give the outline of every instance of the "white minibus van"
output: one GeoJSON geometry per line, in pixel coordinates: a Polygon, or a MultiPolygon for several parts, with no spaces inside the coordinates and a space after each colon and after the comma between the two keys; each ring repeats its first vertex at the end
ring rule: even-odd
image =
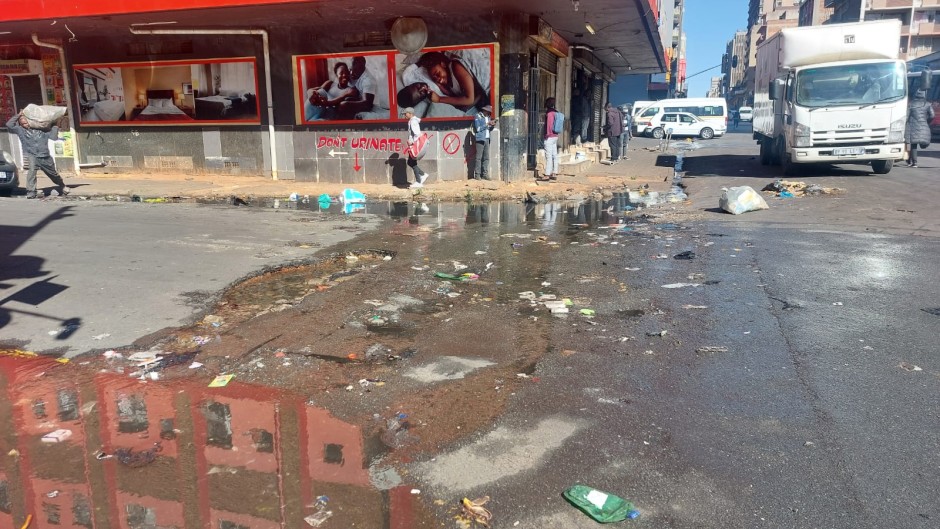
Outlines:
{"type": "Polygon", "coordinates": [[[720,136],[727,132],[727,123],[729,115],[726,100],[722,98],[682,98],[678,99],[666,99],[658,101],[646,107],[635,118],[637,135],[646,135],[651,133],[654,127],[650,127],[655,117],[661,116],[665,112],[688,112],[709,123],[715,132],[715,136],[720,136]]]}

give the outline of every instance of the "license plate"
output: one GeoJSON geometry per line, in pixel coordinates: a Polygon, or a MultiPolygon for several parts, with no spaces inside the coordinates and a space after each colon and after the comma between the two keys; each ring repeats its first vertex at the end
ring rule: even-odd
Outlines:
{"type": "Polygon", "coordinates": [[[833,148],[833,155],[837,156],[852,155],[861,155],[865,154],[865,147],[847,147],[843,148],[833,148]]]}

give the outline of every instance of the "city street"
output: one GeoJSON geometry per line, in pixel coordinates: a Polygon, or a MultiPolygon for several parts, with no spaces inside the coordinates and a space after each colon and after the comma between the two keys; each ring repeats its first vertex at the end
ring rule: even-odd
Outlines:
{"type": "MultiPolygon", "coordinates": [[[[117,528],[132,508],[119,511],[109,483],[121,482],[120,502],[150,506],[133,527],[303,527],[320,495],[331,513],[320,527],[453,527],[461,498],[490,497],[491,528],[576,529],[598,526],[560,495],[574,483],[585,484],[632,501],[640,517],[619,525],[655,528],[933,528],[940,519],[940,345],[940,211],[940,148],[924,151],[918,170],[897,166],[887,175],[874,175],[867,166],[811,167],[788,179],[840,190],[832,194],[782,198],[763,193],[770,209],[733,216],[717,208],[722,187],[747,185],[759,190],[783,176],[779,167],[761,167],[747,123],[721,138],[695,141],[685,156],[682,182],[690,200],[641,208],[620,190],[601,201],[543,203],[375,202],[351,216],[314,208],[282,209],[214,205],[3,199],[3,267],[0,296],[0,449],[7,459],[0,469],[0,522],[32,514],[45,527],[52,511],[24,513],[30,497],[58,506],[76,526],[117,528]],[[40,437],[59,428],[72,431],[65,443],[39,442],[40,437]],[[24,357],[22,351],[72,359],[65,364],[24,357]],[[235,375],[226,387],[206,387],[215,376],[235,375]],[[218,518],[220,508],[243,518],[218,518]]],[[[655,139],[636,138],[630,152],[657,146],[655,139]]],[[[674,163],[674,146],[657,163],[674,163]]]]}

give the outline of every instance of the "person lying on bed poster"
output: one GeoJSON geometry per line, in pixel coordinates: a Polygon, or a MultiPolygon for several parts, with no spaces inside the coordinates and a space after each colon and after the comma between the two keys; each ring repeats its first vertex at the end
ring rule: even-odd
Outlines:
{"type": "Polygon", "coordinates": [[[466,113],[473,114],[478,109],[490,103],[489,93],[490,83],[490,59],[488,50],[480,49],[426,52],[414,64],[407,67],[401,75],[406,86],[398,92],[398,106],[414,106],[426,98],[432,102],[448,104],[466,113]]]}

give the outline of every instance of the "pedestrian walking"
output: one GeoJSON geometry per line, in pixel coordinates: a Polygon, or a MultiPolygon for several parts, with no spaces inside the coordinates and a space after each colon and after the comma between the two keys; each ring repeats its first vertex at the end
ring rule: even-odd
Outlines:
{"type": "Polygon", "coordinates": [[[928,147],[931,139],[930,122],[935,118],[935,113],[931,105],[926,99],[926,92],[922,89],[918,89],[909,104],[907,121],[905,133],[905,141],[909,156],[908,161],[908,167],[917,167],[917,149],[928,147]]]}
{"type": "Polygon", "coordinates": [[[633,120],[631,108],[627,105],[623,105],[620,109],[623,117],[623,131],[621,135],[620,158],[622,160],[630,160],[627,156],[629,142],[632,138],[632,132],[633,120]]]}
{"type": "Polygon", "coordinates": [[[406,107],[403,111],[404,116],[408,119],[408,146],[407,151],[409,159],[407,165],[411,167],[414,174],[415,181],[411,185],[412,188],[421,188],[429,175],[418,166],[418,162],[423,153],[427,141],[427,137],[420,129],[420,119],[415,114],[414,108],[410,107],[406,107]]]}
{"type": "Polygon", "coordinates": [[[12,117],[6,124],[9,131],[19,137],[24,155],[29,165],[27,176],[27,199],[35,199],[37,195],[37,170],[42,170],[45,175],[56,185],[59,195],[66,195],[70,192],[56,169],[54,160],[47,145],[50,140],[54,141],[58,140],[59,126],[53,126],[49,131],[32,128],[24,115],[21,113],[12,117]]]}
{"type": "Polygon", "coordinates": [[[491,132],[496,125],[496,121],[492,116],[492,105],[485,105],[478,112],[474,119],[473,126],[473,130],[475,137],[475,161],[473,177],[474,180],[489,180],[488,172],[489,164],[489,149],[491,132]]]}
{"type": "Polygon", "coordinates": [[[740,111],[734,111],[733,116],[733,125],[735,129],[737,129],[740,121],[740,111]]]}
{"type": "Polygon", "coordinates": [[[607,134],[610,151],[610,161],[615,162],[620,159],[620,150],[621,142],[620,137],[623,132],[623,118],[622,114],[618,108],[609,102],[605,104],[606,115],[605,134],[607,134]]]}
{"type": "Polygon", "coordinates": [[[557,146],[558,136],[555,125],[556,119],[558,119],[558,113],[555,107],[556,101],[554,97],[546,98],[545,104],[546,112],[543,147],[544,147],[546,159],[546,165],[543,180],[557,180],[557,175],[559,167],[557,146]]]}

